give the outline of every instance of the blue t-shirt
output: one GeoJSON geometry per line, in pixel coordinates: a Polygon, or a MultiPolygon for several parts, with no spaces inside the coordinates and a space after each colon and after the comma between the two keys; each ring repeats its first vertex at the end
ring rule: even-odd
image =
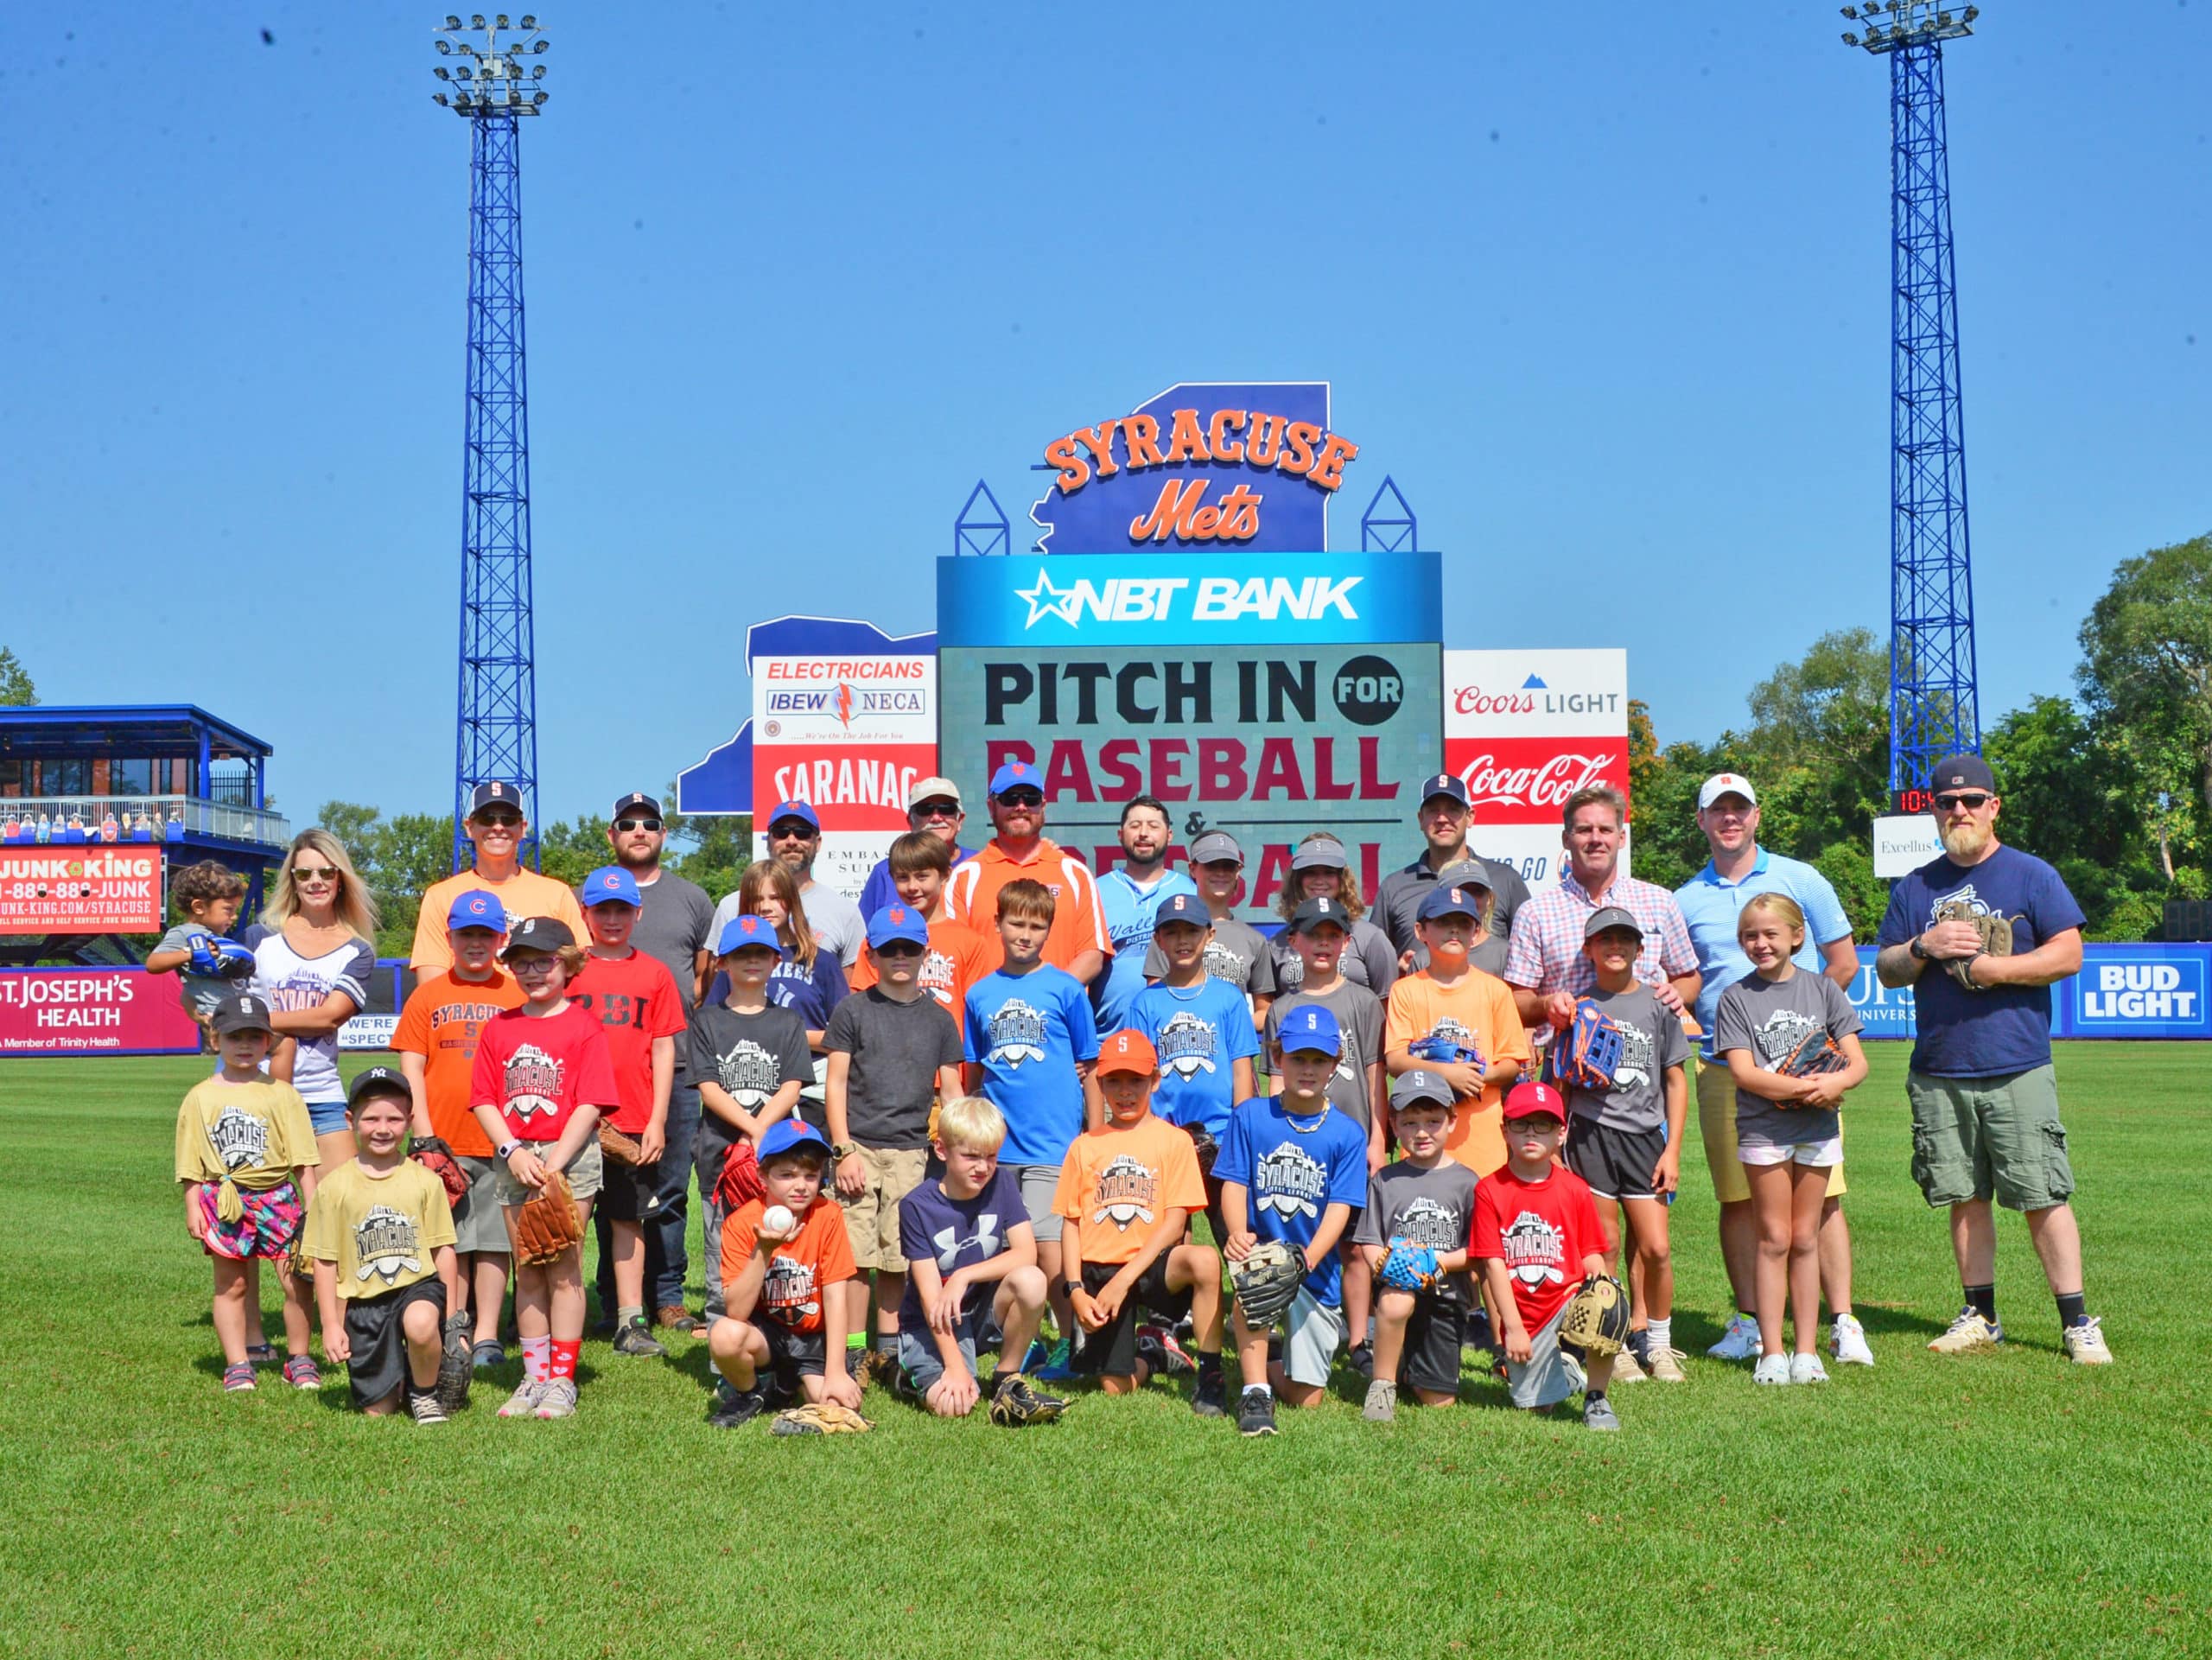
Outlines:
{"type": "MultiPolygon", "coordinates": [[[[842,966],[834,949],[818,948],[811,972],[791,959],[780,960],[771,974],[766,990],[769,1002],[798,1014],[808,1030],[825,1030],[830,1016],[850,992],[842,966]]],[[[703,1002],[709,1006],[726,1002],[729,987],[728,973],[717,970],[703,1002]]]]}
{"type": "MultiPolygon", "coordinates": [[[[2050,989],[2007,986],[1969,992],[1932,961],[1914,984],[1916,1040],[1910,1064],[1914,1071],[1933,1076],[1970,1078],[2008,1075],[2050,1064],[2050,989]]],[[[1940,857],[1896,882],[1878,938],[1878,949],[1904,944],[1933,925],[1936,906],[1955,897],[1967,900],[1977,915],[1999,912],[2012,921],[2014,953],[2030,952],[2059,932],[2082,925],[2086,917],[2056,870],[2043,860],[2002,844],[1986,860],[1967,869],[1940,857]]]]}
{"type": "Polygon", "coordinates": [[[964,1058],[982,1068],[981,1094],[998,1108],[1007,1122],[1007,1135],[1000,1154],[1003,1164],[1056,1166],[1063,1161],[1071,1142],[1084,1129],[1084,1093],[1075,1063],[1096,1058],[1099,1044],[1087,993],[1080,981],[1048,964],[1019,976],[995,970],[968,991],[964,1027],[964,1058]]]}
{"type": "Polygon", "coordinates": [[[1117,1031],[1128,1024],[1128,1009],[1146,985],[1145,968],[1159,909],[1171,896],[1179,894],[1198,897],[1192,879],[1180,871],[1167,871],[1148,889],[1140,887],[1123,869],[1114,869],[1099,877],[1097,886],[1113,951],[1105,971],[1094,984],[1091,994],[1099,1031],[1117,1031]]]}
{"type": "MultiPolygon", "coordinates": [[[[1248,1226],[1262,1239],[1280,1239],[1303,1249],[1314,1238],[1327,1205],[1343,1202],[1355,1213],[1344,1237],[1347,1237],[1368,1197],[1367,1136],[1348,1116],[1332,1108],[1317,1119],[1294,1118],[1281,1110],[1281,1098],[1259,1097],[1247,1101],[1234,1112],[1213,1173],[1220,1180],[1242,1185],[1248,1190],[1248,1226]]],[[[1338,1256],[1332,1250],[1304,1283],[1324,1307],[1341,1305],[1341,1276],[1338,1256]]]]}
{"type": "MultiPolygon", "coordinates": [[[[887,855],[876,864],[867,879],[857,906],[862,919],[872,919],[881,907],[899,902],[899,899],[887,855]]],[[[956,845],[952,850],[953,866],[957,868],[975,855],[972,851],[956,845]]]]}
{"type": "MultiPolygon", "coordinates": [[[[976,1198],[957,1200],[944,1193],[941,1177],[928,1177],[899,1202],[899,1222],[903,1250],[909,1262],[934,1259],[941,1277],[992,1258],[1007,1250],[1010,1229],[1030,1223],[1016,1180],[1001,1164],[976,1198]]],[[[898,1314],[901,1331],[926,1337],[926,1319],[916,1286],[910,1277],[898,1314]]],[[[963,1315],[995,1294],[997,1284],[987,1283],[972,1287],[963,1309],[963,1315]]]]}
{"type": "Polygon", "coordinates": [[[1792,959],[1799,969],[1815,974],[1825,973],[1824,945],[1852,936],[1853,927],[1832,885],[1812,865],[1761,849],[1751,872],[1738,881],[1723,881],[1711,862],[1675,894],[1691,937],[1703,982],[1694,1011],[1705,1034],[1700,1051],[1708,1059],[1713,1056],[1713,1038],[1720,994],[1753,971],[1737,941],[1742,906],[1758,894],[1778,893],[1795,900],[1807,918],[1806,943],[1792,959]]]}
{"type": "Polygon", "coordinates": [[[1208,976],[1194,987],[1180,989],[1163,983],[1145,988],[1132,1002],[1125,1024],[1144,1033],[1158,1053],[1161,1078],[1151,1100],[1154,1113],[1181,1127],[1203,1126],[1218,1142],[1227,1127],[1234,1104],[1235,1060],[1257,1056],[1259,1045],[1248,1001],[1236,986],[1208,976]]]}

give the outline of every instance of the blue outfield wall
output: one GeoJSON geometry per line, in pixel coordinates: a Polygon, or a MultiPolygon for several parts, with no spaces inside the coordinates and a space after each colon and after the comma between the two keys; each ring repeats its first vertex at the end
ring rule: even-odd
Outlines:
{"type": "MultiPolygon", "coordinates": [[[[2212,989],[2212,944],[2087,944],[2082,973],[2053,987],[2053,1037],[2062,1039],[2212,1040],[2212,1008],[2208,1008],[2207,989],[2212,989]]],[[[1910,1039],[1914,1036],[1913,990],[1883,989],[1874,976],[1872,946],[1858,946],[1861,973],[1849,994],[1869,1039],[1910,1039]]]]}

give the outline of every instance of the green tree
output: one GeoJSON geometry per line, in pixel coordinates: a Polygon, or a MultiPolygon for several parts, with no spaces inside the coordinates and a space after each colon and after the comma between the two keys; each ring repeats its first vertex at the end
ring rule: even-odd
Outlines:
{"type": "Polygon", "coordinates": [[[29,674],[10,649],[0,646],[0,706],[28,707],[37,704],[36,689],[29,674]]]}
{"type": "Polygon", "coordinates": [[[2079,631],[2083,658],[2076,680],[2093,716],[2108,719],[2129,732],[2145,758],[2187,756],[2191,765],[2186,777],[2149,777],[2143,781],[2150,789],[2189,793],[2212,813],[2212,536],[2202,536],[2122,562],[2079,631]]]}
{"type": "Polygon", "coordinates": [[[1776,807],[1781,807],[1802,857],[1840,840],[1864,841],[1872,819],[1888,811],[1889,653],[1871,630],[1855,628],[1823,634],[1797,662],[1782,664],[1749,694],[1752,726],[1748,733],[1725,739],[1723,747],[1738,754],[1760,792],[1763,817],[1770,833],[1780,834],[1776,807]]]}
{"type": "Polygon", "coordinates": [[[451,819],[443,814],[410,813],[385,819],[377,808],[334,799],[321,805],[316,820],[344,843],[356,868],[377,900],[379,915],[378,949],[380,956],[404,957],[410,951],[422,894],[430,885],[451,874],[451,819]]]}
{"type": "Polygon", "coordinates": [[[544,875],[577,888],[592,871],[613,862],[613,850],[606,836],[610,822],[603,816],[588,815],[572,821],[559,822],[539,830],[539,868],[544,875]]]}

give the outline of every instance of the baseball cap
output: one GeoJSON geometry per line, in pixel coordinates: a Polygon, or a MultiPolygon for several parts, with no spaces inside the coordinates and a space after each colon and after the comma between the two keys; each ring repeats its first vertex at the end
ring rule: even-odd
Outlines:
{"type": "Polygon", "coordinates": [[[1100,1076],[1120,1072],[1150,1076],[1158,1071],[1157,1051],[1144,1033],[1131,1027],[1115,1032],[1103,1040],[1093,1071],[1100,1076]]]}
{"type": "Polygon", "coordinates": [[[243,1031],[256,1030],[273,1033],[270,1006],[264,998],[250,992],[241,992],[222,997],[211,1011],[210,1022],[213,1030],[219,1036],[243,1031]]]}
{"type": "Polygon", "coordinates": [[[1427,801],[1440,796],[1451,798],[1463,807],[1470,805],[1470,796],[1465,781],[1459,776],[1450,773],[1440,773],[1428,778],[1423,784],[1420,800],[1424,806],[1427,801]]]}
{"type": "Polygon", "coordinates": [[[1393,1110],[1401,1110],[1418,1101],[1451,1108],[1458,1099],[1448,1085],[1434,1073],[1416,1069],[1400,1076],[1391,1084],[1389,1104],[1393,1110]]]}
{"type": "Polygon", "coordinates": [[[346,1100],[349,1110],[358,1108],[365,1098],[373,1094],[395,1096],[401,1100],[411,1102],[411,1091],[404,1077],[397,1069],[385,1065],[368,1067],[354,1079],[347,1091],[346,1100]]]}
{"type": "Polygon", "coordinates": [[[824,1159],[830,1154],[829,1142],[818,1129],[798,1117],[787,1117],[771,1126],[761,1137],[758,1148],[758,1159],[762,1162],[779,1154],[804,1149],[816,1149],[824,1159]]]}
{"type": "Polygon", "coordinates": [[[1348,862],[1344,844],[1332,837],[1305,844],[1295,850],[1289,867],[1293,872],[1312,868],[1345,869],[1348,862]]]}
{"type": "Polygon", "coordinates": [[[1198,837],[1189,849],[1188,858],[1190,862],[1198,864],[1230,861],[1242,864],[1245,861],[1243,850],[1234,837],[1228,833],[1216,830],[1205,832],[1198,837]]]}
{"type": "Polygon", "coordinates": [[[894,940],[903,940],[926,946],[928,943],[928,926],[920,913],[904,904],[893,904],[880,908],[869,920],[868,927],[868,943],[871,948],[879,949],[894,940]]]}
{"type": "Polygon", "coordinates": [[[762,823],[770,828],[785,820],[795,818],[802,821],[817,832],[820,830],[820,821],[816,811],[810,805],[804,801],[786,800],[777,804],[762,823]]]}
{"type": "Polygon", "coordinates": [[[1941,759],[1930,771],[1930,793],[1959,789],[1984,791],[1993,794],[1997,793],[1997,785],[1992,770],[1980,755],[1955,754],[1941,759]]]}
{"type": "Polygon", "coordinates": [[[586,909],[607,902],[618,901],[638,906],[641,905],[641,899],[634,878],[628,870],[611,865],[594,870],[586,878],[582,889],[582,905],[586,909]]]}
{"type": "Polygon", "coordinates": [[[1200,928],[1210,928],[1212,925],[1212,917],[1204,900],[1195,894],[1176,893],[1165,900],[1155,915],[1154,928],[1172,921],[1188,924],[1200,928]]]}
{"type": "Polygon", "coordinates": [[[572,946],[576,943],[571,931],[564,922],[556,918],[533,917],[522,919],[511,932],[508,943],[500,954],[503,960],[510,959],[518,952],[533,952],[550,955],[565,946],[572,946]]]}
{"type": "Polygon", "coordinates": [[[615,802],[609,819],[619,819],[624,817],[632,817],[658,818],[663,817],[661,806],[656,798],[645,793],[634,792],[622,797],[615,802]]]}
{"type": "Polygon", "coordinates": [[[1478,887],[1486,892],[1494,892],[1494,887],[1486,867],[1478,859],[1465,859],[1455,862],[1439,872],[1439,880],[1442,884],[1478,887]]]}
{"type": "Polygon", "coordinates": [[[772,950],[781,958],[789,955],[777,935],[776,928],[760,915],[747,913],[734,918],[724,926],[716,944],[715,955],[725,956],[744,948],[764,947],[772,950]]]}
{"type": "Polygon", "coordinates": [[[1608,906],[1595,910],[1586,922],[1582,934],[1586,942],[1609,930],[1624,930],[1642,938],[1644,931],[1633,915],[1623,907],[1608,906]]]}
{"type": "Polygon", "coordinates": [[[1707,811],[1720,796],[1733,793],[1741,797],[1751,805],[1758,805],[1758,798],[1749,779],[1734,772],[1721,772],[1708,778],[1700,787],[1698,798],[1698,810],[1707,811]]]}
{"type": "Polygon", "coordinates": [[[1342,1053],[1342,1034],[1335,1015],[1326,1008],[1317,1003],[1306,1003],[1293,1010],[1283,1021],[1278,1031],[1278,1043],[1284,1053],[1319,1051],[1333,1056],[1342,1053]]]}
{"type": "Polygon", "coordinates": [[[958,788],[951,779],[942,777],[931,777],[919,779],[908,792],[907,805],[910,811],[923,802],[938,798],[950,799],[956,806],[965,806],[958,788]]]}
{"type": "Polygon", "coordinates": [[[477,785],[472,793],[468,817],[473,818],[487,806],[497,805],[511,807],[519,813],[524,810],[519,789],[512,783],[493,780],[477,785]]]}
{"type": "Polygon", "coordinates": [[[1030,763],[1015,760],[1001,764],[994,773],[989,782],[988,793],[995,798],[1014,788],[1024,786],[1034,788],[1043,794],[1043,780],[1036,768],[1030,763]]]}
{"type": "Polygon", "coordinates": [[[496,896],[481,890],[470,890],[457,896],[448,911],[448,929],[483,928],[499,932],[506,932],[507,921],[503,905],[496,896]]]}
{"type": "Polygon", "coordinates": [[[1348,932],[1351,928],[1351,919],[1344,906],[1337,899],[1322,896],[1306,900],[1299,905],[1287,925],[1290,932],[1294,934],[1309,932],[1323,922],[1332,923],[1348,932]]]}
{"type": "Polygon", "coordinates": [[[1566,1103],[1557,1090],[1549,1084],[1535,1079],[1517,1084],[1505,1094],[1501,1110],[1503,1120],[1509,1122],[1533,1116],[1548,1116],[1564,1125],[1567,1120],[1566,1103]]]}
{"type": "Polygon", "coordinates": [[[1452,915],[1462,915],[1479,919],[1481,915],[1479,899],[1472,889],[1457,884],[1446,885],[1440,882],[1423,898],[1418,910],[1416,921],[1423,921],[1452,915]]]}

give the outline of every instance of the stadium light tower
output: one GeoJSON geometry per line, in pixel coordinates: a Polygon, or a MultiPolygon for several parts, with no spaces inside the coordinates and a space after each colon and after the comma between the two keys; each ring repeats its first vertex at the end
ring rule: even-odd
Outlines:
{"type": "Polygon", "coordinates": [[[527,863],[537,864],[538,811],[524,303],[520,228],[518,119],[538,114],[548,100],[540,57],[548,47],[531,14],[512,27],[507,15],[473,15],[467,25],[453,14],[435,31],[436,103],[468,120],[472,131],[472,179],[454,862],[458,871],[471,853],[462,826],[471,792],[478,783],[501,779],[518,786],[534,828],[521,853],[527,863]]]}
{"type": "Polygon", "coordinates": [[[1979,752],[1977,688],[1942,42],[1968,35],[1979,9],[1967,5],[1956,13],[1922,0],[1886,0],[1886,3],[1843,6],[1842,16],[1861,28],[1843,35],[1845,44],[1890,58],[1893,178],[1891,788],[1893,811],[1924,811],[1932,763],[1948,752],[1979,752]]]}

